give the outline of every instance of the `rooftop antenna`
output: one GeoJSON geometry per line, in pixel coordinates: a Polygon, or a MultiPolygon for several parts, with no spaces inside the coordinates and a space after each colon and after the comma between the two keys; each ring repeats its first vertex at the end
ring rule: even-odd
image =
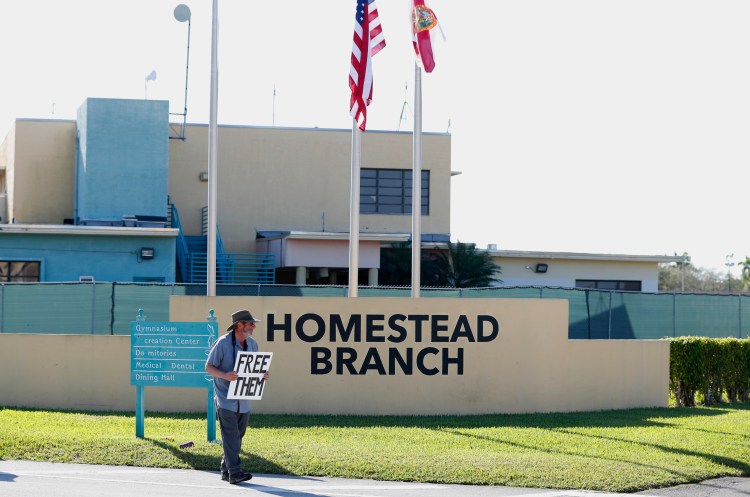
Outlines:
{"type": "Polygon", "coordinates": [[[155,70],[152,70],[145,78],[145,97],[146,101],[148,99],[147,95],[148,83],[150,81],[155,81],[157,77],[157,74],[155,70]]]}
{"type": "Polygon", "coordinates": [[[187,105],[188,86],[189,64],[190,37],[191,23],[191,12],[188,6],[180,3],[174,10],[174,18],[179,22],[188,22],[187,45],[186,68],[185,88],[184,105],[184,109],[183,113],[170,113],[170,115],[183,116],[182,130],[175,136],[170,136],[169,139],[179,139],[184,141],[186,138],[186,127],[187,105]]]}
{"type": "Polygon", "coordinates": [[[397,129],[400,131],[401,122],[405,121],[406,119],[405,114],[405,110],[409,109],[410,113],[411,111],[413,117],[413,113],[410,108],[407,100],[408,90],[408,83],[405,82],[405,95],[400,117],[398,127],[397,129]]]}
{"type": "Polygon", "coordinates": [[[450,134],[451,123],[451,119],[449,117],[446,132],[446,134],[450,134]]]}
{"type": "Polygon", "coordinates": [[[275,127],[275,106],[276,92],[276,88],[274,83],[273,89],[273,93],[272,112],[272,127],[275,127]]]}

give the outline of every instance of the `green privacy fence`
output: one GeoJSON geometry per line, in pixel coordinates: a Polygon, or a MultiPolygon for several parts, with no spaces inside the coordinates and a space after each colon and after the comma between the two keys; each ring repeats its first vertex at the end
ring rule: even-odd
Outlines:
{"type": "MultiPolygon", "coordinates": [[[[476,289],[421,289],[422,298],[524,298],[565,299],[569,301],[569,337],[573,339],[654,339],[682,336],[730,337],[750,338],[750,295],[684,294],[660,294],[543,287],[500,287],[476,289]]],[[[70,283],[0,283],[0,333],[108,334],[127,335],[138,310],[142,308],[150,321],[169,321],[169,298],[173,295],[206,295],[206,285],[74,282],[70,283]]],[[[216,285],[217,296],[285,296],[346,297],[348,288],[339,286],[250,285],[216,285]]],[[[358,293],[360,297],[410,297],[411,291],[407,288],[362,287],[358,293]]]]}

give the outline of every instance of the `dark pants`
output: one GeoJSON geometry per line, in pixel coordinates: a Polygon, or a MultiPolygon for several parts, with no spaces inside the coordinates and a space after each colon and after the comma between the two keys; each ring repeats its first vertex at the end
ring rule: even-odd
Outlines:
{"type": "Polygon", "coordinates": [[[249,419],[250,413],[239,413],[224,409],[217,408],[217,416],[219,420],[223,450],[223,456],[221,462],[221,469],[222,473],[228,473],[232,476],[242,472],[240,458],[240,453],[243,436],[244,437],[249,419]]]}

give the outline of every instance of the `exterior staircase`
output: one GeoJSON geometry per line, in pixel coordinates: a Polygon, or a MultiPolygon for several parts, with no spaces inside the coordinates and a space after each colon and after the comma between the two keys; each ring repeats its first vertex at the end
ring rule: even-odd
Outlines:
{"type": "MultiPolygon", "coordinates": [[[[275,284],[275,256],[271,254],[249,254],[227,253],[223,245],[220,232],[217,225],[216,264],[216,284],[275,284]]],[[[176,246],[178,272],[183,283],[206,283],[208,262],[207,251],[207,208],[203,207],[202,236],[185,236],[182,227],[178,211],[174,204],[168,203],[168,209],[169,217],[168,222],[171,227],[179,230],[176,246]]]]}

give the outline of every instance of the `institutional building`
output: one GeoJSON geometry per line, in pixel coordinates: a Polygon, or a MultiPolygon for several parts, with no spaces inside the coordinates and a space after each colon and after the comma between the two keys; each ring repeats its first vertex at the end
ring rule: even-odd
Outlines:
{"type": "MultiPolygon", "coordinates": [[[[170,126],[167,101],[88,98],[81,106],[76,120],[17,119],[0,146],[0,281],[205,281],[208,132],[207,125],[189,125],[178,133],[170,126]]],[[[348,257],[351,156],[351,130],[220,126],[218,138],[218,227],[220,232],[217,283],[347,284],[348,257]]],[[[381,252],[395,243],[411,240],[412,133],[369,131],[363,134],[361,166],[359,280],[362,284],[377,285],[381,252]]],[[[676,257],[529,252],[488,249],[502,269],[502,285],[536,285],[657,291],[658,263],[682,260],[676,257]]],[[[451,136],[444,133],[423,133],[422,191],[422,246],[443,250],[451,237],[451,136]]]]}

